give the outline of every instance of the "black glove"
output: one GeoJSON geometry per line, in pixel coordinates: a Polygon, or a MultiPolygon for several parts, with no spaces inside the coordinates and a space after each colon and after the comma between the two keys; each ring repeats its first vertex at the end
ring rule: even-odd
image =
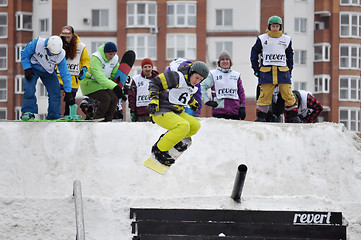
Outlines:
{"type": "Polygon", "coordinates": [[[210,106],[213,108],[216,108],[218,105],[219,104],[215,101],[209,101],[205,103],[205,105],[210,106]]]}
{"type": "Polygon", "coordinates": [[[148,106],[148,109],[150,114],[154,114],[155,112],[159,110],[159,101],[158,99],[155,99],[151,100],[151,101],[148,106]]]}
{"type": "Polygon", "coordinates": [[[190,106],[191,110],[195,112],[197,111],[199,107],[199,104],[196,100],[195,103],[191,105],[190,106]]]}
{"type": "Polygon", "coordinates": [[[70,106],[75,104],[75,100],[72,93],[70,92],[66,92],[65,95],[65,102],[70,106]]]}
{"type": "Polygon", "coordinates": [[[127,99],[126,97],[123,93],[123,92],[122,88],[118,85],[116,85],[113,89],[114,92],[118,98],[119,99],[123,99],[121,100],[126,101],[127,99]]]}
{"type": "Polygon", "coordinates": [[[238,113],[241,120],[244,120],[246,116],[246,111],[245,107],[240,107],[239,112],[238,113]]]}
{"type": "Polygon", "coordinates": [[[25,76],[26,80],[30,81],[32,77],[33,73],[31,68],[27,69],[25,71],[25,76]]]}
{"type": "Polygon", "coordinates": [[[259,74],[260,76],[259,71],[255,71],[254,73],[254,77],[255,75],[258,79],[259,78],[259,74]]]}

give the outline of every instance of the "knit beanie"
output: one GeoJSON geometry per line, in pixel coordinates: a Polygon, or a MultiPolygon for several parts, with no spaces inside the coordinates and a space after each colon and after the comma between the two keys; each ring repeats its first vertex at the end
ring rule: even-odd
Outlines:
{"type": "Polygon", "coordinates": [[[224,50],[220,53],[220,54],[218,58],[218,60],[228,59],[231,60],[231,57],[228,51],[224,50]]]}
{"type": "Polygon", "coordinates": [[[144,58],[141,62],[141,66],[143,69],[144,65],[149,64],[153,67],[153,61],[152,60],[148,58],[144,58]]]}
{"type": "Polygon", "coordinates": [[[228,51],[224,50],[219,54],[219,55],[217,63],[217,66],[220,66],[220,61],[224,59],[229,59],[230,61],[230,66],[232,66],[233,65],[230,54],[228,51]]]}
{"type": "Polygon", "coordinates": [[[106,53],[117,52],[117,48],[115,44],[116,43],[111,42],[107,42],[104,47],[104,52],[106,53]]]}

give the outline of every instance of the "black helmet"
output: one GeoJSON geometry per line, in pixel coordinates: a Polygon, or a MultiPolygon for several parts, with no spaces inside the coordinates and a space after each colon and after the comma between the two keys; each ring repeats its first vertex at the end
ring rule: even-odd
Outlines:
{"type": "Polygon", "coordinates": [[[208,77],[209,71],[208,67],[207,66],[204,62],[200,61],[195,61],[190,68],[189,72],[189,76],[190,75],[194,73],[197,73],[203,77],[204,79],[208,77]]]}
{"type": "Polygon", "coordinates": [[[295,97],[299,107],[301,104],[301,96],[299,91],[298,90],[294,90],[292,91],[295,97]]]}

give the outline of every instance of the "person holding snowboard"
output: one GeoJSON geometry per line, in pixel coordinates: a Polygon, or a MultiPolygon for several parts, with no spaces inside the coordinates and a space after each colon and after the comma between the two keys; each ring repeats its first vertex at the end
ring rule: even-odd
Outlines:
{"type": "MultiPolygon", "coordinates": [[[[71,81],[72,91],[70,91],[75,99],[79,86],[79,82],[84,79],[89,68],[89,64],[90,60],[87,49],[84,43],[81,42],[79,38],[74,32],[73,27],[69,26],[64,26],[61,31],[60,36],[63,42],[63,49],[65,50],[66,56],[65,56],[71,77],[71,81]]],[[[65,107],[64,116],[69,115],[69,106],[66,102],[65,107]]],[[[64,89],[63,85],[63,81],[58,73],[60,85],[62,90],[64,89]]]]}
{"type": "Polygon", "coordinates": [[[99,103],[94,114],[93,120],[95,120],[104,118],[104,122],[112,121],[119,99],[124,97],[122,88],[115,82],[113,80],[118,70],[119,65],[117,51],[117,46],[112,42],[108,42],[98,48],[97,52],[93,53],[90,59],[90,68],[84,79],[79,83],[83,94],[91,98],[99,101],[99,103]]]}
{"type": "Polygon", "coordinates": [[[151,121],[149,114],[148,105],[150,101],[149,94],[148,86],[150,81],[159,74],[157,71],[153,70],[153,61],[148,58],[144,58],[141,63],[142,72],[134,77],[128,92],[128,101],[130,110],[131,120],[133,122],[146,122],[151,121]]]}
{"type": "Polygon", "coordinates": [[[191,142],[191,136],[197,133],[200,127],[200,123],[198,119],[186,113],[184,110],[188,104],[195,112],[199,106],[193,95],[198,91],[196,86],[207,77],[209,73],[208,67],[204,62],[198,61],[181,67],[176,71],[170,71],[159,75],[151,80],[149,84],[149,95],[151,100],[148,107],[152,120],[160,126],[168,130],[153,146],[151,151],[157,161],[164,165],[169,166],[176,161],[170,156],[168,151],[174,147],[180,152],[186,151],[188,145],[184,141],[191,142]]]}
{"type": "Polygon", "coordinates": [[[255,76],[258,77],[258,82],[260,85],[260,95],[257,101],[256,113],[257,117],[256,122],[265,122],[270,103],[271,105],[274,88],[278,85],[280,90],[281,96],[285,101],[285,110],[292,123],[300,123],[301,121],[297,115],[298,108],[296,100],[292,92],[291,85],[291,72],[293,68],[293,56],[292,41],[290,37],[282,33],[282,19],[278,16],[271,16],[268,20],[268,28],[265,33],[259,36],[256,41],[251,50],[251,55],[250,59],[253,71],[255,76]],[[258,59],[260,55],[262,59],[258,59]]]}
{"type": "Polygon", "coordinates": [[[35,115],[38,111],[37,101],[35,96],[37,79],[40,78],[44,85],[48,93],[48,113],[46,119],[49,120],[54,120],[62,118],[60,109],[61,101],[61,93],[59,81],[55,69],[57,67],[64,84],[65,98],[67,104],[72,105],[76,103],[71,92],[71,78],[65,57],[65,52],[63,48],[63,42],[59,36],[55,35],[45,39],[40,37],[35,39],[26,45],[26,46],[21,52],[21,63],[25,72],[24,93],[22,105],[22,113],[21,120],[27,121],[35,119],[35,115]]]}

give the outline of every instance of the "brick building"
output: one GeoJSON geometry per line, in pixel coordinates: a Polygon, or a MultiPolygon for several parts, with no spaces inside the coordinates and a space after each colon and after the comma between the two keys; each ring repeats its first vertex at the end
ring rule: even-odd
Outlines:
{"type": "MultiPolygon", "coordinates": [[[[253,75],[249,60],[250,50],[258,35],[265,31],[268,18],[273,15],[279,15],[284,21],[284,32],[292,37],[295,54],[295,67],[293,73],[293,89],[306,89],[313,93],[324,106],[324,111],[319,121],[343,122],[347,128],[355,132],[361,132],[360,120],[361,94],[360,72],[361,58],[361,0],[242,0],[193,0],[174,1],[160,0],[146,0],[140,1],[126,0],[91,1],[81,0],[18,0],[14,1],[0,0],[0,119],[16,119],[20,116],[24,76],[20,61],[20,51],[30,41],[38,36],[47,37],[60,32],[62,25],[72,25],[81,39],[87,46],[89,54],[94,52],[98,46],[108,41],[112,41],[117,43],[120,54],[128,49],[134,50],[138,54],[131,76],[140,71],[140,60],[146,56],[153,60],[158,71],[162,71],[173,58],[180,57],[205,61],[212,70],[221,49],[226,49],[232,54],[233,68],[241,74],[247,97],[247,120],[251,121],[255,119],[255,88],[258,81],[253,75]]],[[[47,99],[44,87],[39,80],[37,91],[39,110],[38,118],[44,118],[47,110],[47,99]]],[[[205,107],[202,112],[202,116],[210,116],[210,109],[205,107]]],[[[77,102],[82,98],[79,92],[77,102]]]]}

